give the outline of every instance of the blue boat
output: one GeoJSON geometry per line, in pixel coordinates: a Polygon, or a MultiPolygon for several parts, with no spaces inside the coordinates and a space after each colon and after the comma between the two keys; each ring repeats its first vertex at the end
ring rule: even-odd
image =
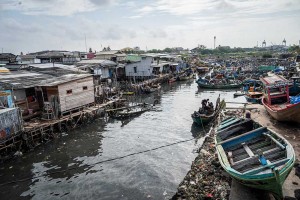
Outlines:
{"type": "Polygon", "coordinates": [[[291,96],[295,96],[300,94],[300,77],[292,77],[291,80],[292,78],[293,82],[292,86],[289,86],[289,95],[291,96]]]}
{"type": "Polygon", "coordinates": [[[228,174],[239,182],[247,186],[268,191],[271,192],[276,199],[283,199],[282,186],[285,180],[292,169],[295,161],[295,154],[292,145],[284,138],[267,127],[263,127],[259,124],[250,119],[232,118],[228,118],[220,124],[215,137],[216,148],[219,160],[221,165],[228,174]]]}

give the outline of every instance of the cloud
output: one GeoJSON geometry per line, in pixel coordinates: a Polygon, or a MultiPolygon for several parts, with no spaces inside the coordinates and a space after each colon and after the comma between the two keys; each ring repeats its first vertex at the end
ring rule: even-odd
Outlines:
{"type": "Polygon", "coordinates": [[[12,10],[18,11],[24,14],[31,15],[40,15],[63,16],[67,16],[79,13],[94,11],[101,8],[105,6],[112,5],[116,0],[75,0],[77,1],[69,0],[28,0],[24,1],[20,0],[15,0],[7,1],[9,0],[4,0],[4,2],[0,3],[0,8],[3,10],[14,11],[12,10]]]}
{"type": "Polygon", "coordinates": [[[280,13],[285,13],[285,15],[289,15],[286,13],[292,14],[296,12],[300,12],[300,0],[275,0],[271,1],[267,0],[191,0],[187,2],[180,0],[156,0],[156,1],[136,11],[140,14],[145,15],[153,13],[160,14],[170,14],[172,15],[192,17],[201,16],[205,17],[210,16],[215,17],[217,16],[221,19],[225,17],[231,16],[236,17],[255,17],[256,15],[260,15],[260,17],[270,15],[274,15],[280,13]]]}
{"type": "Polygon", "coordinates": [[[127,17],[125,18],[133,19],[137,19],[143,17],[142,15],[134,15],[132,16],[127,17]]]}

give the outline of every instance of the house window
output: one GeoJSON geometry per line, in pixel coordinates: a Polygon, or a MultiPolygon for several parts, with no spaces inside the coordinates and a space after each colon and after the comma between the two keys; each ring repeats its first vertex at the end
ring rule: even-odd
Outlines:
{"type": "Polygon", "coordinates": [[[68,90],[65,92],[68,94],[72,94],[72,89],[68,90]]]}
{"type": "Polygon", "coordinates": [[[87,90],[89,88],[87,86],[83,86],[83,90],[87,90]]]}
{"type": "Polygon", "coordinates": [[[134,73],[137,73],[137,67],[134,67],[134,73]]]}

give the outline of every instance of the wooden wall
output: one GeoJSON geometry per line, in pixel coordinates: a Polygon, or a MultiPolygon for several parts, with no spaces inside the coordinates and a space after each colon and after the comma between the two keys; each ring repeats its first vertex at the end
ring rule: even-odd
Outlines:
{"type": "Polygon", "coordinates": [[[62,84],[58,86],[59,96],[60,106],[61,104],[60,111],[62,112],[75,108],[83,106],[94,102],[94,89],[93,78],[91,77],[87,77],[82,79],[81,79],[62,84]],[[69,90],[73,90],[71,94],[67,94],[68,89],[69,90]],[[83,91],[83,87],[87,87],[87,89],[83,91]]]}

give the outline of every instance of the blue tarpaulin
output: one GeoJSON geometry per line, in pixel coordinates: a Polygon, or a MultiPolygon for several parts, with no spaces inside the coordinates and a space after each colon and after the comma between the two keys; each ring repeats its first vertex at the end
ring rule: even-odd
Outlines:
{"type": "Polygon", "coordinates": [[[290,96],[290,103],[292,104],[296,104],[300,102],[300,96],[290,96]]]}

